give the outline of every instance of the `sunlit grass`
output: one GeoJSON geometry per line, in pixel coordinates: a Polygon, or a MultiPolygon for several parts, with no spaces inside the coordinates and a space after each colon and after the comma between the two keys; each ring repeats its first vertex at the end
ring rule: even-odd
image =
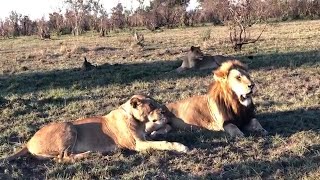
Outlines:
{"type": "MultiPolygon", "coordinates": [[[[70,178],[79,179],[178,179],[227,179],[243,178],[262,179],[268,178],[273,179],[283,178],[288,179],[318,179],[320,175],[319,162],[320,140],[320,56],[319,52],[320,40],[320,21],[301,21],[268,25],[260,40],[256,43],[245,46],[242,52],[234,52],[229,43],[227,27],[201,27],[165,30],[162,32],[154,33],[144,30],[145,46],[143,50],[131,48],[132,37],[129,32],[114,33],[104,38],[100,38],[95,34],[89,33],[79,37],[66,36],[54,37],[50,40],[40,40],[35,37],[19,37],[15,39],[0,40],[0,132],[0,156],[6,156],[12,153],[28,140],[37,129],[50,122],[69,121],[84,117],[106,114],[127,100],[132,94],[141,93],[147,94],[164,103],[175,101],[206,92],[208,86],[213,79],[210,71],[197,72],[193,71],[180,74],[170,73],[181,63],[175,60],[187,51],[191,45],[200,45],[205,53],[232,55],[247,63],[258,90],[254,97],[257,108],[257,115],[261,123],[271,134],[266,137],[258,137],[248,134],[246,138],[228,139],[223,133],[203,131],[185,132],[173,132],[167,136],[167,140],[183,142],[193,150],[186,155],[169,152],[152,151],[145,154],[126,151],[118,151],[104,156],[97,154],[76,164],[61,164],[51,161],[40,161],[29,157],[10,162],[0,162],[0,180],[3,173],[15,178],[64,179],[70,178]],[[99,67],[90,71],[80,71],[83,56],[99,67]],[[210,40],[203,42],[201,34],[211,28],[210,40]],[[254,59],[248,59],[247,55],[252,55],[254,59]]],[[[253,26],[252,38],[256,36],[264,26],[253,26]]]]}

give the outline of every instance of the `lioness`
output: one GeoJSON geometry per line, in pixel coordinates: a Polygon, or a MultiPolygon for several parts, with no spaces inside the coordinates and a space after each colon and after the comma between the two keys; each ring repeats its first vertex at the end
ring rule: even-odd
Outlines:
{"type": "Polygon", "coordinates": [[[149,126],[150,130],[155,130],[159,128],[167,122],[167,117],[163,107],[153,99],[142,95],[134,95],[125,103],[105,116],[80,119],[73,122],[69,122],[53,123],[45,126],[36,132],[34,136],[29,140],[24,148],[6,159],[10,161],[29,152],[37,158],[54,158],[60,162],[63,161],[65,162],[72,161],[86,157],[89,152],[97,152],[104,153],[115,150],[118,148],[125,148],[138,151],[143,151],[151,149],[162,150],[174,150],[180,152],[187,152],[188,148],[182,144],[176,142],[158,141],[147,141],[146,139],[145,124],[150,121],[158,125],[157,127],[149,126]]]}
{"type": "Polygon", "coordinates": [[[268,133],[260,124],[255,117],[255,110],[251,95],[252,95],[255,83],[251,80],[246,66],[237,60],[231,60],[223,63],[218,69],[214,71],[214,76],[215,82],[212,83],[206,95],[196,96],[176,102],[170,103],[166,105],[168,108],[176,117],[171,120],[171,125],[175,128],[181,128],[200,127],[212,130],[224,130],[231,136],[244,136],[240,129],[245,129],[251,131],[258,131],[265,135],[268,133]]]}
{"type": "Polygon", "coordinates": [[[229,57],[220,55],[210,56],[212,55],[204,55],[201,50],[200,47],[196,47],[192,46],[191,47],[186,56],[184,56],[180,59],[183,61],[181,66],[175,70],[179,73],[188,69],[195,69],[200,70],[209,69],[213,69],[211,70],[218,68],[221,64],[227,60],[235,59],[233,57],[229,57]]]}

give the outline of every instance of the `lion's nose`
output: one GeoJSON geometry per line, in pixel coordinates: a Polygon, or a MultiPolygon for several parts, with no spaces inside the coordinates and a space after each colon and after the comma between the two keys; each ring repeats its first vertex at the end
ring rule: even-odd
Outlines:
{"type": "Polygon", "coordinates": [[[248,85],[249,88],[252,89],[254,88],[255,84],[252,84],[248,85]]]}

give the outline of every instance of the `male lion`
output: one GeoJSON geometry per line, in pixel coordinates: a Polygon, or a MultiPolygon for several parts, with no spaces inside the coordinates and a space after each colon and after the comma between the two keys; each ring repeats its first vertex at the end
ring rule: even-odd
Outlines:
{"type": "Polygon", "coordinates": [[[194,69],[199,70],[210,69],[212,70],[218,68],[224,61],[233,59],[233,57],[229,57],[220,55],[210,56],[212,55],[204,55],[201,50],[200,47],[196,47],[192,46],[191,47],[186,56],[184,56],[180,59],[183,61],[181,66],[175,70],[175,71],[179,73],[188,69],[194,69]]]}
{"type": "Polygon", "coordinates": [[[46,158],[54,158],[60,161],[68,162],[83,158],[87,156],[89,152],[97,152],[104,153],[116,150],[118,148],[125,148],[137,151],[143,151],[151,149],[162,150],[174,150],[180,152],[187,152],[188,148],[182,144],[176,142],[158,141],[146,141],[145,124],[150,121],[154,124],[158,125],[157,127],[149,126],[150,130],[156,130],[167,123],[167,115],[168,111],[153,99],[142,95],[134,95],[125,103],[105,116],[80,119],[72,122],[53,123],[45,126],[38,130],[33,137],[29,140],[24,148],[11,156],[7,157],[6,160],[10,161],[29,152],[36,157],[41,159],[46,158]]]}
{"type": "Polygon", "coordinates": [[[258,131],[265,135],[268,133],[260,124],[255,117],[254,105],[251,97],[254,87],[254,83],[250,78],[246,66],[237,60],[231,60],[223,63],[218,69],[214,71],[214,77],[215,81],[211,84],[207,94],[199,96],[194,96],[190,98],[176,102],[170,103],[165,106],[177,117],[172,119],[171,124],[174,128],[202,127],[211,130],[224,130],[231,136],[245,136],[239,129],[244,129],[250,131],[258,131]]]}

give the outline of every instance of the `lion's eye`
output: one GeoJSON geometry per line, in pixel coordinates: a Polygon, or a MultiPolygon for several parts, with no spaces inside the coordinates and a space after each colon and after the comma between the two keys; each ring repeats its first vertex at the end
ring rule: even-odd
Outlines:
{"type": "Polygon", "coordinates": [[[154,123],[158,121],[156,120],[152,120],[153,123],[154,121],[154,123]]]}
{"type": "Polygon", "coordinates": [[[240,76],[236,76],[236,79],[239,80],[242,78],[240,76]]]}

